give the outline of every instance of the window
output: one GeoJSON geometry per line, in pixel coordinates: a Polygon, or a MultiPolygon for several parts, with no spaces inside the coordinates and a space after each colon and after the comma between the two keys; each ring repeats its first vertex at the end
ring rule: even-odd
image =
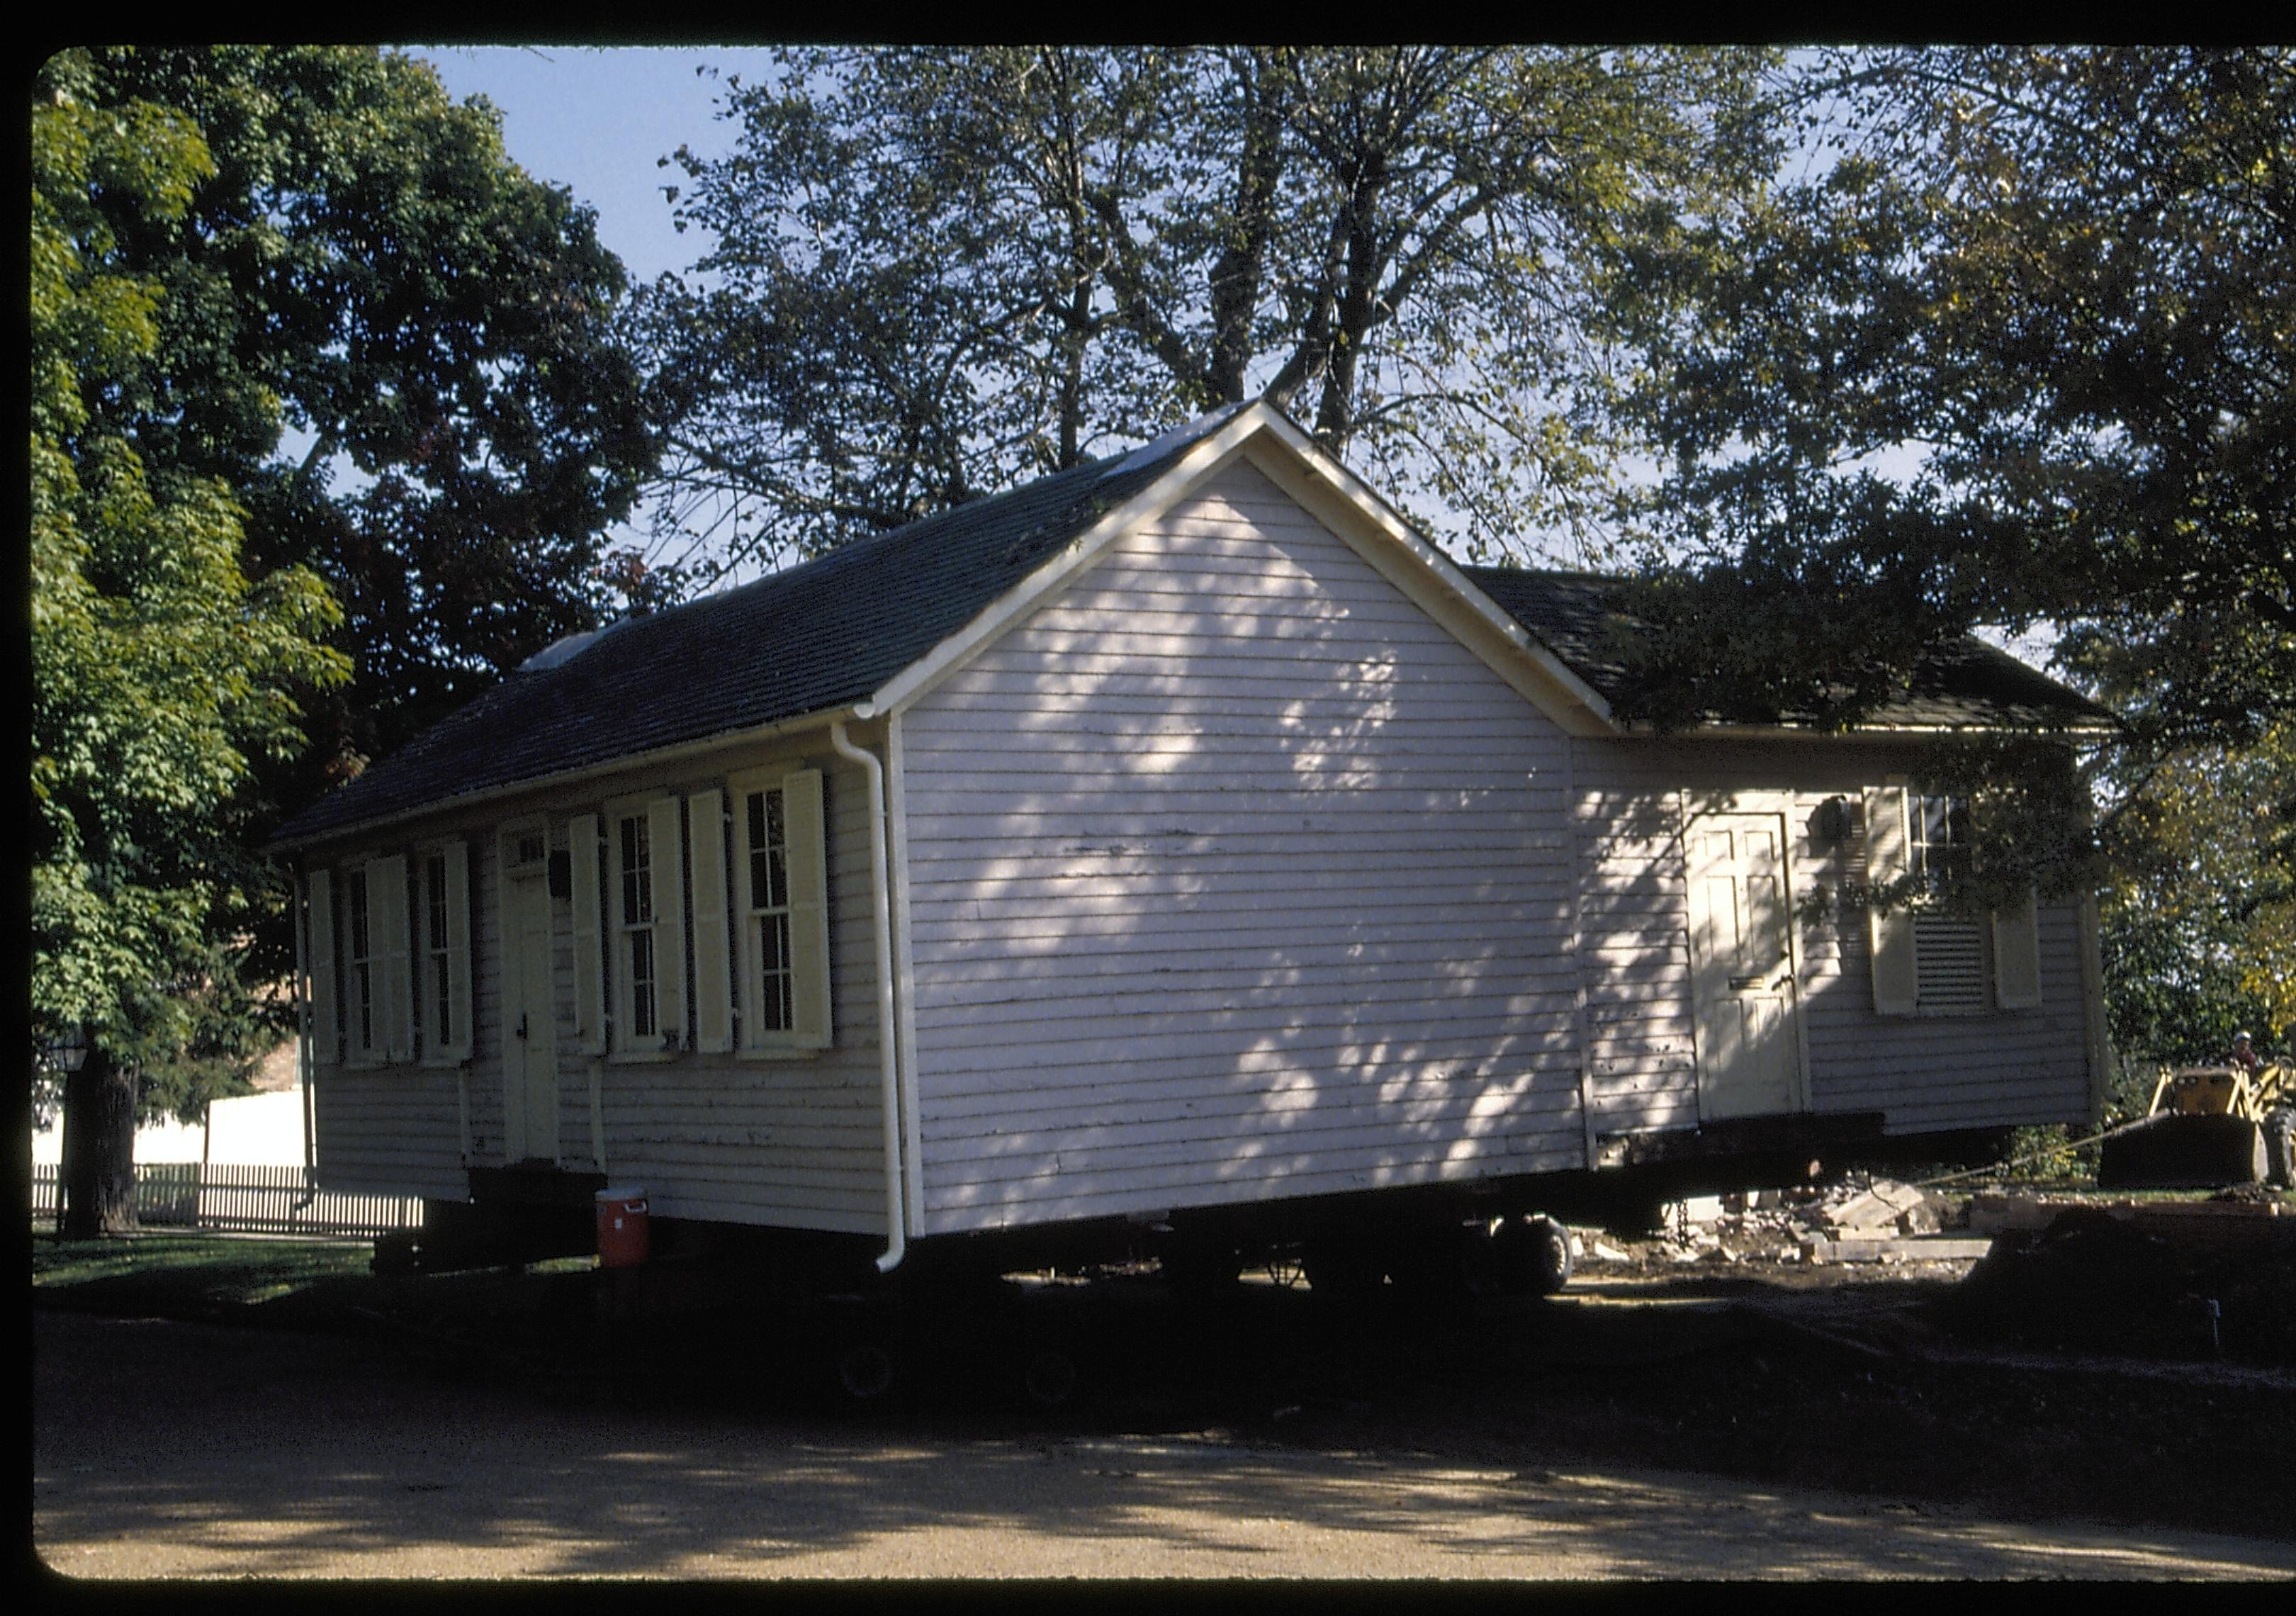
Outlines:
{"type": "Polygon", "coordinates": [[[1951,882],[1968,874],[1972,851],[1970,802],[1966,797],[1908,793],[1907,803],[1909,870],[1924,893],[1933,898],[1951,882]]]}
{"type": "Polygon", "coordinates": [[[1869,910],[1870,963],[1875,1010],[1887,1015],[1966,1014],[2035,1007],[2040,1003],[2037,912],[2030,893],[2022,903],[1986,916],[1950,915],[1932,906],[1950,880],[1969,872],[1973,856],[1972,806],[1968,798],[1913,790],[1900,781],[1866,792],[1866,862],[1868,885],[1881,889],[1912,876],[1916,894],[1910,905],[1869,910]]]}
{"type": "Polygon", "coordinates": [[[752,958],[760,975],[754,994],[761,1032],[790,1032],[793,1027],[793,961],[791,956],[787,834],[783,791],[775,788],[747,796],[748,915],[752,958]]]}
{"type": "Polygon", "coordinates": [[[418,946],[416,1012],[423,1061],[432,1064],[451,1064],[471,1058],[473,1046],[471,1004],[468,852],[464,844],[457,841],[420,854],[416,906],[418,946]]]}
{"type": "Polygon", "coordinates": [[[1923,910],[1923,903],[1935,904],[1953,882],[1967,876],[1972,859],[1971,804],[1964,796],[1910,792],[1906,796],[1907,864],[1921,895],[1912,915],[1917,1008],[1938,1013],[1977,1013],[1991,1008],[1987,990],[1988,966],[1987,924],[1981,917],[1923,910]]]}
{"type": "Polygon", "coordinates": [[[340,999],[337,972],[339,936],[332,872],[322,867],[308,872],[305,879],[306,908],[304,938],[308,971],[305,1003],[308,1007],[312,1060],[318,1064],[333,1065],[341,1060],[343,1040],[339,1009],[340,999]]]}
{"type": "Polygon", "coordinates": [[[634,1039],[650,1039],[656,1035],[658,1024],[654,962],[654,916],[650,827],[644,815],[632,815],[618,819],[620,891],[619,927],[621,945],[617,956],[627,983],[625,1003],[628,1031],[634,1039]]]}
{"type": "Polygon", "coordinates": [[[732,882],[738,946],[739,1049],[751,1054],[791,1054],[827,1048],[832,1040],[824,779],[820,771],[774,769],[736,776],[733,783],[735,861],[732,882]]]}
{"type": "MultiPolygon", "coordinates": [[[[658,1056],[688,1047],[685,911],[680,804],[675,796],[610,805],[604,822],[606,890],[605,947],[596,963],[611,986],[611,1006],[604,1041],[613,1054],[630,1057],[658,1056]]],[[[591,948],[582,940],[589,918],[578,893],[586,824],[578,820],[571,832],[577,882],[578,970],[591,971],[591,948]]],[[[584,1021],[586,1046],[592,1043],[586,985],[577,1018],[584,1021]]]]}
{"type": "Polygon", "coordinates": [[[373,1059],[376,1052],[375,963],[367,870],[359,866],[348,873],[345,962],[346,1017],[349,1046],[355,1057],[373,1059]]]}
{"type": "Polygon", "coordinates": [[[414,1052],[414,1007],[409,978],[409,865],[404,854],[370,858],[344,867],[340,941],[343,984],[343,1023],[346,1058],[354,1063],[374,1064],[408,1061],[414,1052]]]}
{"type": "Polygon", "coordinates": [[[417,853],[379,856],[308,874],[308,987],[315,1061],[369,1065],[410,1062],[448,1063],[470,1058],[472,1039],[467,851],[461,842],[448,842],[417,853]]]}

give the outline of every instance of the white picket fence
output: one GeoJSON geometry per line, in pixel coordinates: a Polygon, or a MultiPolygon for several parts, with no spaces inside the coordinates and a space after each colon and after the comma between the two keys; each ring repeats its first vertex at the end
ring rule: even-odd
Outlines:
{"type": "MultiPolygon", "coordinates": [[[[138,1223],[146,1227],[183,1227],[232,1232],[349,1236],[372,1236],[421,1225],[423,1202],[419,1199],[331,1193],[315,1190],[303,1166],[219,1165],[193,1162],[162,1162],[139,1165],[135,1170],[135,1208],[138,1223]]],[[[30,1211],[35,1219],[53,1219],[58,1210],[58,1167],[37,1162],[32,1168],[30,1211]]]]}

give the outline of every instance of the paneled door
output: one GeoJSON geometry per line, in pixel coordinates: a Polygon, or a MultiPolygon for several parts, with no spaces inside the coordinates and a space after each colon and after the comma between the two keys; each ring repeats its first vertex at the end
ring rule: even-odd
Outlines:
{"type": "Polygon", "coordinates": [[[1685,834],[1700,1120],[1793,1112],[1802,1108],[1797,986],[1791,952],[1784,816],[1766,813],[1710,813],[1691,818],[1685,834]]]}

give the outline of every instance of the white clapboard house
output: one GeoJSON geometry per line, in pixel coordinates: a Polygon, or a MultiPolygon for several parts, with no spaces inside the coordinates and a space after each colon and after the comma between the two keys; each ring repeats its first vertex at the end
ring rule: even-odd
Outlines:
{"type": "Polygon", "coordinates": [[[299,875],[318,1175],[324,1187],[464,1202],[641,1187],[659,1221],[846,1233],[890,1260],[937,1236],[1349,1204],[1411,1187],[1540,1195],[1663,1161],[2088,1118],[2104,1071],[2095,920],[2083,904],[2029,904],[1981,919],[1809,905],[1811,893],[1951,860],[1967,836],[1961,806],[1923,789],[1922,743],[1940,730],[2095,722],[2097,710],[2023,664],[1971,642],[1852,736],[1747,724],[1659,737],[1612,718],[1601,578],[1456,565],[1273,407],[1226,410],[1144,447],[875,536],[757,582],[570,640],[292,819],[277,841],[299,875]]]}

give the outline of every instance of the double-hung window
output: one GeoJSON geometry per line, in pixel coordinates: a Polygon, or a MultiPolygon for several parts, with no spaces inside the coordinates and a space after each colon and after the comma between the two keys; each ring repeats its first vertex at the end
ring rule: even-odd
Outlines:
{"type": "Polygon", "coordinates": [[[601,1040],[590,1022],[601,1005],[584,988],[585,1005],[578,1010],[586,1046],[594,1048],[603,1041],[618,1056],[658,1056],[687,1048],[684,850],[678,799],[665,797],[610,804],[603,824],[605,892],[602,948],[584,943],[590,920],[578,893],[591,820],[577,820],[571,840],[577,889],[578,970],[591,971],[594,951],[611,987],[610,1038],[601,1040]]]}
{"type": "Polygon", "coordinates": [[[414,1051],[414,1005],[410,983],[409,888],[408,859],[402,854],[370,858],[344,867],[340,945],[343,971],[343,1023],[345,1059],[355,1064],[383,1064],[411,1061],[414,1051]]]}
{"type": "Polygon", "coordinates": [[[824,780],[820,771],[775,769],[739,775],[731,782],[735,854],[733,880],[738,950],[739,1047],[747,1054],[766,1054],[826,1048],[832,1040],[824,780]]]}
{"type": "Polygon", "coordinates": [[[653,857],[647,816],[636,813],[616,817],[619,894],[618,963],[621,964],[626,981],[625,1004],[627,1031],[634,1042],[654,1039],[660,1028],[655,948],[656,915],[653,903],[653,857]]]}
{"type": "Polygon", "coordinates": [[[347,872],[345,931],[344,936],[346,1024],[348,1047],[356,1059],[373,1060],[379,1043],[380,1010],[377,1001],[379,963],[376,957],[374,919],[371,905],[369,871],[363,865],[347,872]]]}
{"type": "Polygon", "coordinates": [[[758,976],[753,996],[760,1034],[787,1034],[794,1029],[794,971],[789,883],[788,832],[784,789],[775,787],[745,795],[747,885],[746,919],[750,953],[758,976]]]}
{"type": "Polygon", "coordinates": [[[1967,797],[1908,791],[1906,800],[1908,868],[1916,886],[1912,922],[1918,1009],[1931,1013],[1975,1013],[1988,1010],[1987,923],[1981,917],[1945,913],[1936,906],[1955,882],[1966,878],[1972,865],[1971,806],[1967,797]]]}
{"type": "Polygon", "coordinates": [[[417,1005],[424,1062],[433,1064],[449,1064],[470,1059],[473,1049],[470,965],[468,851],[465,843],[455,841],[425,850],[418,856],[417,924],[419,941],[417,1005]]]}

